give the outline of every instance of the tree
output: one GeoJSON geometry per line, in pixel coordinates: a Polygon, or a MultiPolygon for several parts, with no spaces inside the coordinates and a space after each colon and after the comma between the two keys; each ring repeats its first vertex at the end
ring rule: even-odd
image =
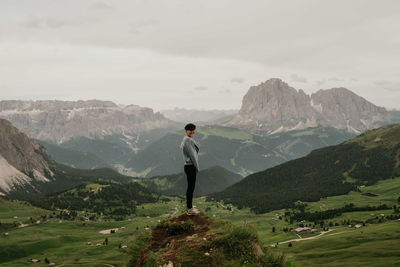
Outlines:
{"type": "Polygon", "coordinates": [[[272,232],[275,232],[276,230],[274,225],[272,228],[272,232]]]}
{"type": "Polygon", "coordinates": [[[106,236],[105,240],[105,244],[108,245],[108,238],[106,236]]]}

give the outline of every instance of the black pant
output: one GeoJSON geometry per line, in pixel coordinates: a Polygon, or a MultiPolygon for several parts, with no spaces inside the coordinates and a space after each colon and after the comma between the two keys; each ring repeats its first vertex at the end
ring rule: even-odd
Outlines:
{"type": "Polygon", "coordinates": [[[186,174],[187,178],[187,182],[186,201],[187,207],[188,209],[192,208],[192,204],[193,194],[195,186],[196,178],[196,169],[194,165],[192,164],[188,164],[190,165],[184,165],[184,170],[186,174]]]}

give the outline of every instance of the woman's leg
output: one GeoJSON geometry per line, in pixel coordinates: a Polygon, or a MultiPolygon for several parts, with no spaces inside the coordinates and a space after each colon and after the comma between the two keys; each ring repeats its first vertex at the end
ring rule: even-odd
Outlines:
{"type": "Polygon", "coordinates": [[[192,204],[193,194],[195,188],[196,176],[196,171],[194,165],[185,165],[185,171],[187,178],[187,182],[186,201],[187,207],[188,209],[192,208],[192,204]]]}

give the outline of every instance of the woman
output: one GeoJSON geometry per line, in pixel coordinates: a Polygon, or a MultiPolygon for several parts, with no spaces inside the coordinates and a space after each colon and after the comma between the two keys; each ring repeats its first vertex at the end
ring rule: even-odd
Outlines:
{"type": "Polygon", "coordinates": [[[195,133],[196,126],[190,122],[184,127],[185,131],[185,135],[182,141],[180,146],[183,152],[184,166],[184,171],[187,177],[186,205],[187,206],[186,213],[188,215],[195,215],[200,213],[200,211],[194,207],[193,208],[192,202],[196,179],[197,174],[199,171],[198,156],[199,146],[192,137],[195,133]]]}

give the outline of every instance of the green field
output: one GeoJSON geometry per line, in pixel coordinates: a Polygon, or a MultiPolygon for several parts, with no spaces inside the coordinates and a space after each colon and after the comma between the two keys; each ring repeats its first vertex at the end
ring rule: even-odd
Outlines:
{"type": "MultiPolygon", "coordinates": [[[[0,201],[0,223],[30,224],[23,228],[2,229],[0,240],[0,266],[49,266],[43,262],[45,257],[56,265],[80,263],[73,266],[95,266],[94,263],[105,263],[123,267],[130,257],[123,248],[118,248],[119,244],[130,246],[130,242],[140,232],[155,225],[168,214],[178,215],[183,211],[185,202],[179,198],[171,198],[170,202],[138,205],[137,216],[132,216],[122,221],[59,221],[59,219],[46,217],[43,221],[42,215],[50,216],[53,212],[33,207],[20,201],[0,201]],[[113,228],[120,228],[115,234],[102,234],[98,231],[113,228]],[[40,259],[39,263],[28,262],[31,258],[40,259]],[[31,215],[35,223],[39,219],[41,224],[31,223],[31,215]],[[108,236],[108,245],[102,244],[108,236]],[[178,207],[178,212],[174,212],[174,207],[178,207]],[[97,247],[97,242],[103,245],[97,247]],[[88,240],[92,244],[87,246],[88,240]],[[3,235],[7,232],[8,236],[3,235]]],[[[392,209],[380,211],[349,212],[327,221],[338,222],[338,226],[329,227],[330,232],[318,238],[310,240],[293,241],[290,248],[287,243],[278,244],[278,248],[269,248],[273,253],[285,252],[289,266],[400,266],[400,222],[396,220],[384,220],[380,223],[368,223],[359,229],[340,224],[344,220],[351,220],[352,224],[372,218],[371,213],[388,216],[394,213],[392,209]]],[[[256,215],[247,208],[241,210],[221,202],[205,202],[204,197],[194,199],[194,205],[210,217],[230,221],[236,224],[250,223],[256,228],[261,241],[265,246],[299,238],[299,236],[289,231],[284,233],[283,228],[297,228],[299,223],[290,224],[284,220],[284,210],[278,210],[263,214],[256,215]],[[275,232],[271,231],[275,226],[275,232]]],[[[359,206],[386,204],[391,206],[398,205],[397,201],[400,191],[400,178],[381,181],[374,185],[361,188],[361,192],[352,192],[347,195],[326,198],[316,202],[307,203],[306,210],[314,211],[338,208],[349,203],[359,206]],[[367,192],[378,196],[361,195],[367,192]]],[[[304,238],[319,234],[299,235],[304,238]]],[[[317,230],[323,230],[317,225],[317,230]]]]}

